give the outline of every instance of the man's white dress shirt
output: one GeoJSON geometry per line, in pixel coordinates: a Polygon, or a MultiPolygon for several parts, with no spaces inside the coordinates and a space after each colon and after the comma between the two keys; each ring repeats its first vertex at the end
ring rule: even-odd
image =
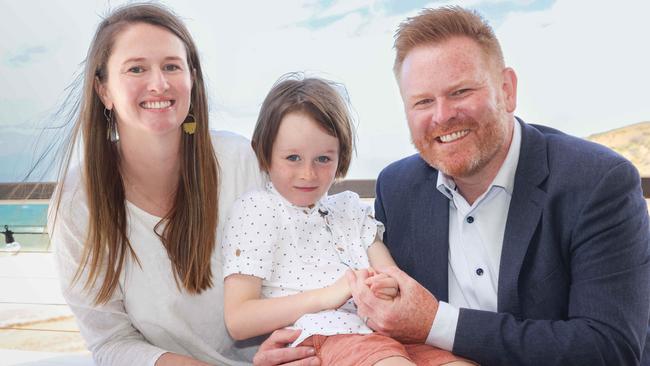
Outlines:
{"type": "Polygon", "coordinates": [[[499,269],[503,239],[521,146],[521,127],[515,120],[512,141],[504,162],[488,189],[470,205],[458,191],[453,179],[439,171],[436,188],[449,199],[449,235],[448,284],[449,302],[439,302],[439,308],[425,343],[450,351],[453,347],[460,308],[483,310],[496,312],[499,269]]]}

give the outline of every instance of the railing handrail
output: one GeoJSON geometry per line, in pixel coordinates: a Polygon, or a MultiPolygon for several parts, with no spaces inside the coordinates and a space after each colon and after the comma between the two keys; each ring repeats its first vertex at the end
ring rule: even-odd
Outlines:
{"type": "MultiPolygon", "coordinates": [[[[353,191],[359,194],[361,198],[375,198],[375,184],[376,180],[372,179],[352,179],[335,183],[330,190],[330,193],[336,193],[347,190],[353,191]]],[[[643,194],[646,199],[650,199],[650,177],[641,177],[641,183],[643,194]]]]}
{"type": "MultiPolygon", "coordinates": [[[[0,200],[13,200],[36,199],[49,199],[54,190],[56,183],[49,182],[43,183],[0,183],[0,200]]],[[[349,179],[335,183],[329,193],[337,193],[342,191],[349,190],[356,192],[362,198],[375,198],[375,179],[349,179]]],[[[644,197],[650,200],[650,177],[641,177],[641,183],[644,197]]]]}
{"type": "Polygon", "coordinates": [[[29,182],[22,182],[18,183],[0,183],[0,200],[13,200],[36,199],[49,199],[54,191],[56,184],[55,182],[41,182],[37,183],[29,182]]]}

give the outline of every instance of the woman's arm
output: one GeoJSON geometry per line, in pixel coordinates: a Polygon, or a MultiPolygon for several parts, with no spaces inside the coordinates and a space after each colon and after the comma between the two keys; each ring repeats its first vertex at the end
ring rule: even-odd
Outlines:
{"type": "Polygon", "coordinates": [[[156,362],[154,366],[211,366],[210,364],[200,361],[190,357],[169,352],[168,352],[161,355],[156,362]]]}
{"type": "Polygon", "coordinates": [[[262,279],[253,276],[238,274],[233,274],[226,278],[224,284],[224,311],[225,321],[228,331],[234,339],[239,340],[270,333],[277,329],[289,326],[305,314],[318,312],[324,310],[338,308],[352,296],[347,281],[343,275],[335,284],[320,289],[310,290],[298,294],[273,298],[261,298],[262,279]]]}
{"type": "MultiPolygon", "coordinates": [[[[95,304],[94,299],[103,278],[99,278],[97,283],[89,289],[84,289],[89,268],[85,269],[78,280],[73,281],[82,258],[84,241],[88,225],[88,210],[86,201],[80,190],[70,189],[64,191],[56,219],[53,211],[48,214],[48,229],[54,250],[54,258],[63,296],[77,319],[81,333],[89,349],[92,353],[95,364],[99,366],[114,365],[152,365],[167,351],[149,343],[133,325],[125,308],[123,294],[121,286],[117,286],[109,301],[103,304],[95,304]]],[[[52,210],[56,206],[53,200],[50,204],[52,210]]],[[[70,176],[68,180],[73,180],[75,176],[70,176]]]]}

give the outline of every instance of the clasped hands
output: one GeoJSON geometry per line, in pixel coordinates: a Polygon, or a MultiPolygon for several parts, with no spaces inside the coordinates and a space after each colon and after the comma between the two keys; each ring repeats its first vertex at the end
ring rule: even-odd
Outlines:
{"type": "MultiPolygon", "coordinates": [[[[430,292],[396,266],[390,266],[383,268],[358,270],[354,271],[350,270],[334,284],[329,287],[332,296],[326,301],[331,301],[332,308],[338,308],[352,296],[357,306],[357,314],[365,320],[367,325],[379,334],[390,336],[404,343],[424,343],[431,327],[438,308],[438,301],[430,292]]],[[[274,365],[320,365],[319,359],[315,355],[313,348],[301,346],[290,348],[284,348],[286,344],[290,343],[299,336],[300,330],[282,329],[276,331],[261,345],[253,363],[257,366],[274,365]]]]}
{"type": "MultiPolygon", "coordinates": [[[[345,275],[340,278],[334,283],[326,288],[326,295],[322,299],[322,307],[326,309],[337,309],[357,293],[365,292],[369,291],[373,296],[383,300],[392,300],[399,294],[399,285],[397,281],[389,275],[385,273],[375,271],[372,267],[366,269],[356,270],[348,270],[345,275]],[[356,288],[360,286],[365,287],[362,289],[356,288]]],[[[355,297],[355,304],[357,300],[355,297]]]]}

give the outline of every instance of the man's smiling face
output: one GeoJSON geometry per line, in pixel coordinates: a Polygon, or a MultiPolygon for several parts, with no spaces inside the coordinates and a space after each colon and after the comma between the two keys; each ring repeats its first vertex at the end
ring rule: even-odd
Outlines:
{"type": "Polygon", "coordinates": [[[515,104],[516,78],[512,69],[501,67],[484,52],[475,41],[465,37],[455,37],[439,43],[419,46],[411,50],[406,56],[399,72],[399,83],[412,140],[424,160],[435,168],[452,177],[469,177],[481,172],[499,152],[507,152],[512,125],[515,104]]]}

